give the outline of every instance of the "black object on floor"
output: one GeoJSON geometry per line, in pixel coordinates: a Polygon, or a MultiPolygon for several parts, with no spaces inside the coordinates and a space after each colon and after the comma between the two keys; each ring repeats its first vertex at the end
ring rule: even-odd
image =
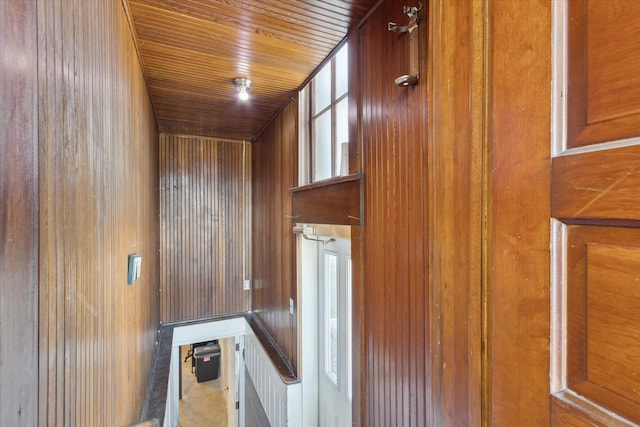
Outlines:
{"type": "Polygon", "coordinates": [[[193,358],[195,362],[195,368],[196,378],[198,383],[219,378],[220,370],[220,345],[217,343],[208,343],[207,345],[194,347],[193,354],[193,358]]]}

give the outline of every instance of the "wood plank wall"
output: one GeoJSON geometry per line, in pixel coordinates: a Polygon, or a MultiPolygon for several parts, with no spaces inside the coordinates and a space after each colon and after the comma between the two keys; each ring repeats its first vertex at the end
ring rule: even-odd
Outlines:
{"type": "MultiPolygon", "coordinates": [[[[420,82],[416,87],[397,88],[392,81],[408,71],[408,36],[391,33],[386,29],[388,21],[401,23],[407,20],[401,0],[382,1],[349,41],[356,46],[357,81],[351,87],[356,99],[358,146],[352,149],[362,157],[360,165],[352,165],[352,172],[362,171],[364,182],[364,224],[352,230],[356,290],[354,364],[358,371],[354,391],[355,423],[370,426],[407,425],[479,425],[481,421],[481,257],[484,136],[483,111],[483,0],[459,2],[431,1],[420,28],[420,82]]],[[[256,213],[253,218],[253,309],[266,325],[291,362],[296,363],[295,317],[288,315],[288,298],[295,298],[293,238],[290,232],[290,197],[287,189],[295,184],[296,158],[294,124],[297,118],[292,103],[271,123],[255,144],[253,154],[253,206],[256,213]]]]}
{"type": "Polygon", "coordinates": [[[259,137],[253,146],[252,171],[252,203],[254,214],[252,218],[252,254],[253,258],[252,279],[252,309],[279,345],[285,356],[290,362],[294,371],[297,372],[297,307],[293,316],[289,314],[289,299],[297,300],[295,265],[295,240],[292,231],[293,222],[291,218],[291,194],[289,190],[297,183],[297,123],[298,111],[297,102],[291,101],[275,118],[259,137]]]}
{"type": "Polygon", "coordinates": [[[419,105],[427,106],[427,85],[422,81],[414,87],[400,88],[393,84],[395,78],[408,72],[408,37],[387,31],[386,26],[389,21],[403,24],[407,17],[402,14],[402,1],[385,1],[374,13],[360,30],[360,65],[363,78],[360,85],[365,203],[364,216],[364,335],[365,345],[363,374],[366,378],[363,390],[365,402],[364,424],[368,426],[413,425],[427,425],[429,390],[428,384],[429,322],[429,270],[427,169],[427,146],[425,113],[419,105]]]}
{"type": "Polygon", "coordinates": [[[150,370],[159,319],[158,271],[159,267],[158,203],[158,139],[156,125],[123,6],[119,1],[87,0],[38,0],[37,4],[38,28],[39,112],[40,269],[39,332],[39,426],[121,426],[136,423],[139,419],[150,370]],[[133,285],[127,285],[128,255],[135,252],[143,255],[141,279],[133,285]]]}
{"type": "Polygon", "coordinates": [[[1,1],[0,6],[0,44],[2,50],[0,62],[0,97],[2,105],[0,109],[0,426],[37,426],[38,393],[37,360],[37,312],[38,292],[37,271],[38,252],[37,93],[37,32],[35,3],[31,1],[1,1]]]}
{"type": "Polygon", "coordinates": [[[389,0],[382,3],[359,29],[359,63],[362,170],[364,177],[364,221],[362,229],[353,235],[363,240],[362,269],[363,308],[357,310],[363,317],[361,328],[364,350],[361,361],[362,419],[366,426],[412,425],[480,425],[480,284],[482,168],[482,5],[480,1],[451,2],[434,0],[425,4],[420,23],[420,81],[415,87],[401,88],[394,85],[394,78],[409,72],[409,35],[386,31],[388,21],[403,25],[409,19],[403,12],[404,0],[389,0]]]}
{"type": "Polygon", "coordinates": [[[166,323],[205,318],[248,311],[250,307],[250,291],[243,291],[243,279],[250,278],[251,268],[249,239],[251,183],[251,144],[240,141],[223,141],[209,138],[160,134],[160,149],[161,273],[160,277],[161,297],[161,321],[166,323]]]}

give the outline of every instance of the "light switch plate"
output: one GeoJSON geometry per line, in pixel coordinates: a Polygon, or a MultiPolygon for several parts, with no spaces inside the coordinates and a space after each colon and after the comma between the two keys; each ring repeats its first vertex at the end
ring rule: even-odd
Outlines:
{"type": "Polygon", "coordinates": [[[249,279],[245,279],[243,282],[243,290],[250,290],[250,281],[249,279]]]}
{"type": "Polygon", "coordinates": [[[132,284],[139,280],[141,272],[141,268],[142,256],[141,254],[130,254],[128,257],[128,276],[127,281],[128,285],[132,284]]]}
{"type": "Polygon", "coordinates": [[[291,315],[294,315],[294,302],[292,298],[290,298],[289,305],[289,310],[291,315]]]}

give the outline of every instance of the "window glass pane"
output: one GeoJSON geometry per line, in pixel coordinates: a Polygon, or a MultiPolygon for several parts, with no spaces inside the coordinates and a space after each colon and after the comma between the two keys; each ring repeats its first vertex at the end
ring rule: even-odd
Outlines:
{"type": "MultiPolygon", "coordinates": [[[[309,102],[301,106],[301,122],[308,119],[309,127],[301,126],[299,143],[306,146],[309,150],[299,149],[301,162],[300,171],[300,184],[319,181],[342,175],[342,143],[347,142],[349,137],[348,122],[348,47],[346,43],[336,54],[333,58],[320,69],[311,82],[305,89],[309,91],[309,102]]],[[[344,172],[348,174],[348,164],[344,172]]]]}
{"type": "Polygon", "coordinates": [[[313,162],[313,181],[317,181],[330,178],[332,177],[332,154],[331,145],[332,141],[331,134],[331,111],[329,110],[314,120],[314,139],[313,162]]]}
{"type": "Polygon", "coordinates": [[[299,91],[298,101],[299,115],[299,122],[305,124],[298,127],[298,185],[301,186],[311,183],[311,146],[311,128],[310,107],[309,102],[310,98],[311,86],[307,84],[303,89],[299,91]]]}
{"type": "Polygon", "coordinates": [[[348,399],[352,401],[352,323],[352,262],[351,257],[348,257],[346,267],[346,283],[347,299],[346,303],[347,319],[347,361],[348,399]]]}
{"type": "Polygon", "coordinates": [[[336,98],[338,98],[342,95],[347,92],[348,88],[348,45],[345,44],[336,55],[335,59],[336,71],[336,98]]]}
{"type": "Polygon", "coordinates": [[[338,277],[337,258],[336,254],[324,253],[325,261],[324,284],[325,294],[324,298],[325,302],[325,323],[324,327],[325,333],[325,373],[331,381],[337,384],[338,343],[338,300],[337,295],[338,277]]]}
{"type": "MultiPolygon", "coordinates": [[[[336,134],[335,167],[334,176],[340,175],[340,170],[342,163],[342,143],[349,141],[348,116],[348,98],[346,97],[336,105],[336,134]]],[[[345,162],[348,162],[348,158],[345,158],[345,162]]],[[[347,172],[348,170],[348,164],[347,166],[347,172]]]]}
{"type": "Polygon", "coordinates": [[[313,81],[314,93],[313,92],[314,106],[314,115],[321,111],[325,108],[330,105],[331,101],[331,64],[329,61],[315,77],[313,81]]]}

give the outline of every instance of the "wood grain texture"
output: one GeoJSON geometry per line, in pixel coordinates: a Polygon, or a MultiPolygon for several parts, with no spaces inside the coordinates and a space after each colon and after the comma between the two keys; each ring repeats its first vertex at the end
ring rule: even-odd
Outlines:
{"type": "Polygon", "coordinates": [[[569,24],[568,28],[569,48],[568,54],[567,117],[567,144],[568,148],[579,147],[609,140],[621,139],[640,135],[640,104],[635,89],[640,83],[640,78],[637,72],[637,65],[640,60],[640,3],[626,0],[574,0],[569,2],[569,24]]]}
{"type": "Polygon", "coordinates": [[[160,131],[175,134],[203,135],[239,139],[253,139],[297,90],[307,78],[366,12],[374,0],[323,1],[301,0],[282,2],[273,0],[265,1],[243,0],[231,2],[220,0],[128,0],[153,104],[158,116],[160,131]],[[238,77],[249,77],[253,82],[249,102],[238,101],[232,80],[238,77]]]}
{"type": "Polygon", "coordinates": [[[580,396],[569,392],[561,392],[553,395],[552,400],[551,425],[558,426],[585,427],[630,427],[629,422],[618,417],[613,416],[609,411],[597,406],[580,396]],[[588,408],[587,412],[584,408],[588,408]]]}
{"type": "Polygon", "coordinates": [[[359,225],[361,217],[361,182],[358,174],[347,177],[339,178],[291,189],[292,201],[292,215],[296,222],[301,223],[336,224],[341,225],[359,225]]]}
{"type": "Polygon", "coordinates": [[[497,1],[487,3],[490,29],[488,94],[489,98],[489,125],[486,258],[487,272],[487,325],[486,403],[483,419],[485,425],[523,425],[549,426],[549,340],[550,296],[549,292],[550,226],[550,161],[551,3],[537,0],[497,1]]]}
{"type": "Polygon", "coordinates": [[[250,292],[243,290],[243,280],[250,277],[250,240],[249,231],[251,180],[251,144],[240,141],[224,141],[208,138],[160,134],[160,222],[161,254],[160,258],[161,322],[166,323],[205,318],[248,311],[250,307],[250,292]]]}
{"type": "MultiPolygon", "coordinates": [[[[610,407],[620,414],[626,414],[627,418],[635,422],[640,422],[640,336],[638,332],[640,328],[640,285],[640,250],[639,246],[627,247],[616,245],[589,244],[587,248],[587,274],[586,317],[587,323],[584,328],[586,337],[586,377],[606,399],[602,405],[610,407]]],[[[594,401],[601,401],[594,396],[594,401]]]]}
{"type": "Polygon", "coordinates": [[[636,192],[640,184],[640,146],[629,147],[553,158],[552,169],[554,177],[552,191],[552,213],[554,217],[568,223],[583,222],[587,221],[594,224],[607,224],[616,223],[637,224],[640,219],[640,202],[636,192]]]}
{"type": "Polygon", "coordinates": [[[38,324],[37,316],[38,300],[38,208],[37,59],[36,3],[29,1],[0,2],[0,44],[2,48],[0,63],[0,95],[2,102],[0,115],[0,425],[13,426],[37,426],[38,414],[38,324]]]}
{"type": "MultiPolygon", "coordinates": [[[[392,84],[395,77],[407,73],[407,36],[386,31],[387,21],[402,23],[408,18],[402,12],[403,2],[387,1],[380,5],[359,30],[360,98],[365,208],[363,234],[364,332],[365,358],[361,373],[365,377],[362,398],[365,402],[362,420],[366,426],[427,425],[430,416],[428,355],[430,350],[428,320],[430,315],[428,273],[427,193],[426,188],[427,141],[422,106],[426,106],[426,82],[422,81],[414,87],[400,88],[392,84]]],[[[426,26],[421,26],[421,41],[426,42],[426,26]]],[[[421,56],[426,53],[426,44],[422,44],[421,56]]]]}
{"type": "Polygon", "coordinates": [[[612,143],[618,139],[640,136],[640,121],[636,65],[640,21],[635,3],[620,1],[605,2],[576,0],[568,3],[568,39],[566,55],[568,59],[567,146],[571,148],[590,145],[589,150],[568,150],[552,160],[552,215],[562,223],[566,234],[566,244],[561,245],[561,267],[566,276],[566,283],[555,283],[555,292],[564,291],[552,328],[559,330],[566,318],[566,339],[558,346],[562,351],[555,354],[556,365],[566,360],[566,370],[560,373],[561,386],[552,398],[552,421],[561,425],[593,424],[598,425],[637,425],[640,421],[640,403],[636,367],[640,358],[640,343],[637,338],[637,281],[639,224],[637,196],[639,151],[637,146],[612,143]],[[601,141],[610,144],[598,146],[601,141]]]}
{"type": "MultiPolygon", "coordinates": [[[[637,423],[640,412],[637,378],[637,359],[640,354],[640,342],[637,337],[638,318],[636,301],[639,295],[637,283],[638,245],[640,230],[636,228],[575,225],[568,227],[566,260],[567,278],[566,316],[567,320],[566,377],[567,388],[600,406],[623,416],[637,423]]],[[[575,412],[592,412],[594,405],[583,402],[575,406],[581,409],[575,412]]],[[[614,420],[611,414],[600,414],[600,418],[614,420]]],[[[596,409],[596,413],[603,411],[596,409]]]]}
{"type": "Polygon", "coordinates": [[[430,132],[427,165],[430,271],[430,356],[432,421],[433,425],[481,425],[481,305],[482,289],[481,244],[483,221],[482,207],[484,186],[483,161],[486,155],[484,75],[485,47],[485,1],[432,2],[432,51],[429,56],[429,72],[433,74],[428,121],[430,132]]]}
{"type": "MultiPolygon", "coordinates": [[[[408,37],[389,32],[386,27],[388,21],[403,23],[407,18],[402,12],[402,1],[386,1],[380,5],[360,29],[359,42],[360,85],[364,195],[365,202],[363,228],[364,239],[362,280],[364,284],[364,341],[366,358],[361,373],[365,379],[362,398],[365,402],[362,424],[370,426],[409,425],[427,425],[430,416],[428,355],[430,350],[428,320],[430,315],[428,273],[427,192],[426,187],[427,142],[423,107],[426,103],[426,82],[407,88],[396,87],[392,81],[398,76],[406,73],[408,37]]],[[[421,55],[425,55],[427,35],[425,26],[421,26],[421,55]]]]}
{"type": "Polygon", "coordinates": [[[398,0],[381,3],[359,31],[360,110],[364,184],[364,224],[362,228],[363,252],[363,346],[362,375],[363,425],[374,426],[402,425],[475,425],[480,423],[480,350],[481,338],[480,284],[481,187],[477,184],[482,182],[482,71],[483,33],[482,2],[429,2],[421,13],[419,44],[420,81],[415,87],[399,88],[392,83],[395,78],[406,73],[409,62],[408,37],[386,31],[387,21],[402,23],[407,19],[398,0]]]}
{"type": "Polygon", "coordinates": [[[37,1],[38,30],[39,134],[39,218],[40,234],[39,257],[39,426],[65,426],[129,425],[138,422],[146,389],[159,319],[158,268],[158,137],[153,113],[122,4],[118,1],[80,0],[37,1]],[[133,285],[127,285],[128,254],[135,252],[143,255],[141,279],[133,285]]]}
{"type": "Polygon", "coordinates": [[[252,147],[252,207],[253,211],[251,236],[252,240],[252,310],[275,340],[296,373],[298,372],[297,315],[295,310],[293,316],[289,314],[289,299],[297,300],[295,240],[292,230],[292,206],[290,188],[297,184],[297,123],[298,111],[297,102],[291,101],[271,122],[252,147]]]}

